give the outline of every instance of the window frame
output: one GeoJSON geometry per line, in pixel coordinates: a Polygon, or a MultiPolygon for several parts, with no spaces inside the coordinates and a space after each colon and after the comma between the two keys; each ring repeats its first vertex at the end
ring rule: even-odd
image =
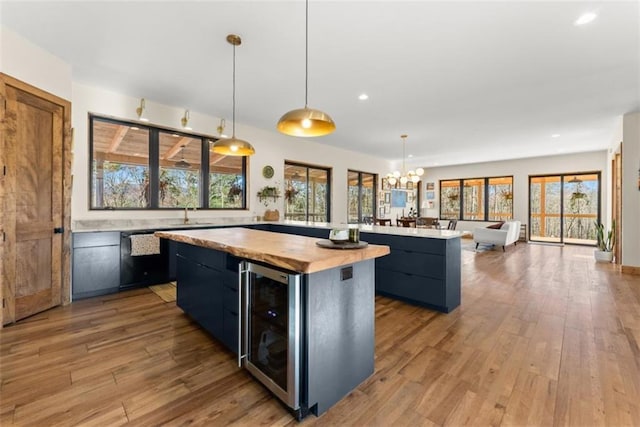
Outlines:
{"type": "Polygon", "coordinates": [[[372,190],[373,194],[372,201],[373,206],[372,207],[373,216],[375,219],[378,206],[377,195],[378,174],[362,171],[352,169],[348,169],[347,172],[347,222],[351,224],[359,224],[363,223],[362,206],[363,179],[363,175],[370,175],[373,179],[373,185],[372,190]],[[358,219],[356,223],[349,221],[349,173],[354,173],[358,175],[358,197],[357,212],[358,219]]]}
{"type": "Polygon", "coordinates": [[[149,210],[160,211],[182,210],[186,207],[161,207],[159,199],[160,177],[160,164],[159,153],[160,132],[169,133],[200,140],[201,148],[201,165],[199,175],[199,183],[201,187],[198,198],[198,206],[187,206],[203,210],[218,211],[233,211],[248,210],[248,156],[242,156],[242,202],[240,207],[232,208],[209,207],[210,165],[210,153],[209,146],[219,139],[212,136],[184,131],[162,126],[89,113],[88,118],[89,140],[88,173],[88,210],[93,211],[145,211],[149,210]],[[145,207],[93,207],[93,195],[95,194],[93,170],[94,154],[94,124],[96,120],[108,123],[146,129],[149,133],[148,149],[149,187],[149,204],[145,207]]]}
{"type": "MultiPolygon", "coordinates": [[[[306,204],[305,221],[309,221],[309,186],[310,178],[309,169],[316,169],[325,171],[327,175],[326,208],[327,215],[326,222],[331,223],[331,201],[332,183],[331,185],[332,177],[332,168],[330,167],[310,164],[287,160],[285,158],[283,170],[286,166],[290,166],[302,168],[306,168],[306,204]]],[[[287,214],[286,207],[285,205],[284,213],[285,219],[287,214]]]]}
{"type": "Polygon", "coordinates": [[[513,197],[514,179],[513,175],[500,175],[502,176],[478,177],[445,179],[439,180],[439,219],[456,219],[460,221],[491,222],[496,222],[500,220],[494,220],[488,219],[490,214],[489,209],[489,192],[490,180],[499,179],[511,179],[511,193],[512,195],[510,219],[513,219],[513,212],[514,208],[513,197]],[[464,219],[464,181],[482,180],[483,198],[482,204],[483,206],[483,219],[464,219]],[[442,210],[443,206],[442,199],[443,182],[458,182],[459,194],[459,201],[458,212],[456,218],[444,218],[442,210]]]}

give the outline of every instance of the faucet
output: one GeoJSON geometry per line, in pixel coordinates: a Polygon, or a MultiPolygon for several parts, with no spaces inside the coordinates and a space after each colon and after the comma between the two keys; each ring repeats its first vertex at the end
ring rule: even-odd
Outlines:
{"type": "MultiPolygon", "coordinates": [[[[189,206],[186,206],[184,209],[184,224],[188,224],[189,222],[188,214],[189,206]]],[[[195,207],[193,207],[192,210],[195,211],[198,209],[195,207]]]]}

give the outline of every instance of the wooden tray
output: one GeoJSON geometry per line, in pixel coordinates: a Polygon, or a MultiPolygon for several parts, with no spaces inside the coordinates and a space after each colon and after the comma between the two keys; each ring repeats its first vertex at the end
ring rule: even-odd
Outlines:
{"type": "Polygon", "coordinates": [[[325,239],[323,240],[316,241],[316,245],[323,248],[336,249],[357,249],[364,248],[368,246],[368,242],[362,241],[356,242],[358,243],[348,241],[342,242],[337,243],[330,240],[325,239]]]}

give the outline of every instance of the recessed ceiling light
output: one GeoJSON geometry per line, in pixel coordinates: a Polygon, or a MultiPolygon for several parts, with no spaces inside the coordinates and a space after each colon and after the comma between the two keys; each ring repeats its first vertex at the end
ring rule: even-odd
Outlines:
{"type": "Polygon", "coordinates": [[[552,138],[556,138],[560,137],[560,134],[552,134],[551,136],[552,138]]]}
{"type": "Polygon", "coordinates": [[[412,158],[413,156],[413,154],[409,154],[408,157],[408,158],[412,158]]]}
{"type": "Polygon", "coordinates": [[[360,100],[367,100],[369,98],[367,94],[363,93],[364,94],[360,94],[358,98],[360,100]]]}
{"type": "Polygon", "coordinates": [[[585,13],[578,18],[573,24],[577,26],[584,25],[591,22],[596,19],[597,15],[598,14],[591,12],[587,12],[589,13],[585,13]]]}

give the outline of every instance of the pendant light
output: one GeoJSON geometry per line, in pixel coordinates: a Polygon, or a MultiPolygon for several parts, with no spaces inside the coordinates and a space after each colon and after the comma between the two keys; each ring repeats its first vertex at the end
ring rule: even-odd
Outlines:
{"type": "Polygon", "coordinates": [[[185,169],[189,169],[191,166],[191,164],[184,160],[184,151],[185,145],[182,145],[181,150],[181,160],[177,162],[176,162],[174,166],[177,168],[185,169]]]}
{"type": "Polygon", "coordinates": [[[247,156],[252,155],[256,152],[253,147],[249,142],[236,138],[235,133],[235,51],[237,46],[241,45],[241,40],[240,36],[233,34],[229,34],[226,38],[227,42],[233,46],[233,80],[232,103],[232,134],[231,138],[223,138],[219,139],[213,144],[211,148],[214,153],[231,156],[247,156]]]}
{"type": "Polygon", "coordinates": [[[304,108],[291,110],[283,115],[277,123],[277,129],[282,133],[293,136],[308,137],[322,136],[332,133],[336,127],[331,117],[326,113],[316,109],[308,108],[308,19],[309,15],[308,8],[308,0],[306,0],[306,4],[305,11],[306,15],[305,24],[305,103],[304,108]]]}
{"type": "Polygon", "coordinates": [[[416,171],[411,170],[405,173],[405,151],[406,139],[408,135],[404,134],[400,136],[403,142],[402,172],[396,170],[392,173],[387,174],[387,178],[390,185],[395,185],[399,181],[401,185],[406,185],[410,181],[416,183],[420,181],[421,177],[424,173],[424,168],[417,168],[416,171]]]}

